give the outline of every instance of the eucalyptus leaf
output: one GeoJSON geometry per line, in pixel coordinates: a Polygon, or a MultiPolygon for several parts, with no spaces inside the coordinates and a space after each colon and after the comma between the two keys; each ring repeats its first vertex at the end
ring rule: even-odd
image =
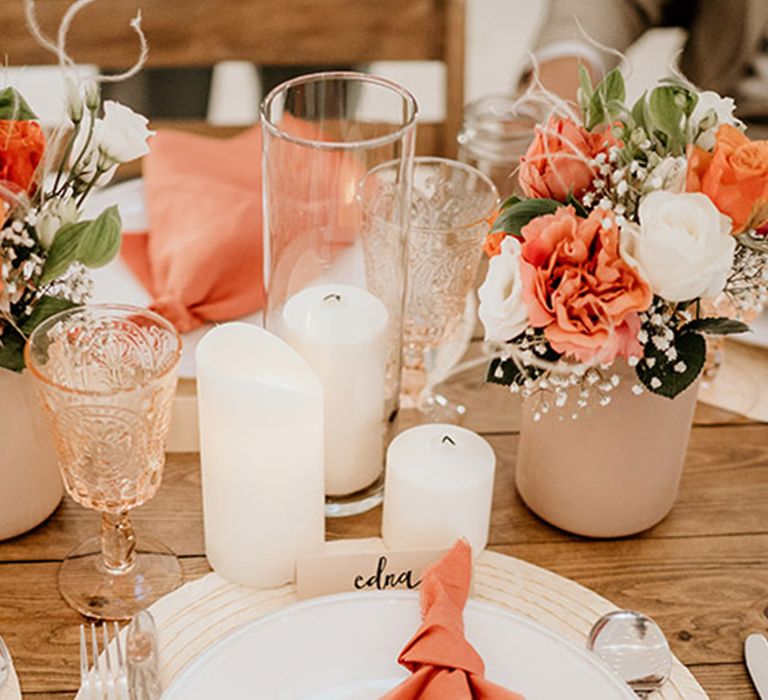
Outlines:
{"type": "Polygon", "coordinates": [[[578,70],[579,80],[578,99],[581,112],[586,115],[593,93],[593,89],[591,79],[587,70],[583,64],[579,64],[578,70]]]}
{"type": "Polygon", "coordinates": [[[533,219],[543,215],[554,213],[562,204],[554,200],[548,199],[524,199],[503,210],[496,220],[492,228],[492,232],[504,232],[515,235],[519,235],[523,227],[533,219]]]}
{"type": "Polygon", "coordinates": [[[40,298],[35,304],[32,313],[24,323],[22,329],[24,333],[29,334],[39,325],[45,320],[58,313],[77,306],[75,303],[70,300],[47,295],[40,298]]]}
{"type": "Polygon", "coordinates": [[[48,255],[41,278],[41,283],[45,284],[63,275],[74,262],[78,261],[91,268],[101,267],[111,261],[119,251],[121,235],[121,222],[117,207],[113,206],[104,211],[100,216],[93,220],[82,221],[64,226],[56,234],[48,251],[48,255]]]}
{"type": "Polygon", "coordinates": [[[22,121],[37,120],[38,118],[18,91],[11,87],[0,90],[0,119],[22,121]]]}
{"type": "Polygon", "coordinates": [[[752,329],[746,324],[737,320],[726,318],[721,318],[707,317],[693,320],[683,326],[682,331],[698,332],[710,335],[727,335],[748,332],[752,329]]]}
{"type": "Polygon", "coordinates": [[[624,111],[624,101],[626,97],[626,92],[624,80],[620,70],[616,68],[609,72],[596,87],[589,102],[588,112],[587,127],[590,131],[600,124],[611,122],[624,111]]]}
{"type": "Polygon", "coordinates": [[[679,93],[677,88],[665,86],[661,86],[656,88],[651,92],[648,105],[655,127],[668,137],[670,149],[680,151],[684,140],[682,125],[684,110],[677,104],[676,97],[679,93]]]}
{"type": "Polygon", "coordinates": [[[119,252],[121,237],[121,221],[117,206],[112,206],[104,211],[101,215],[91,222],[82,232],[78,247],[78,260],[90,268],[96,268],[104,266],[112,260],[119,252]]]}

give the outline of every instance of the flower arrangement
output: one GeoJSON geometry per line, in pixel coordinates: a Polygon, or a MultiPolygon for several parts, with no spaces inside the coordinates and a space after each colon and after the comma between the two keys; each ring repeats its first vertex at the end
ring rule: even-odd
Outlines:
{"type": "Polygon", "coordinates": [[[700,92],[679,80],[664,81],[628,107],[622,75],[614,69],[595,87],[582,69],[578,96],[580,116],[561,103],[537,129],[532,143],[520,164],[519,181],[526,198],[512,197],[504,203],[483,248],[490,257],[488,275],[480,289],[480,315],[488,340],[499,344],[499,352],[489,368],[488,380],[540,398],[538,416],[553,406],[564,407],[574,396],[577,410],[596,398],[604,405],[610,402],[610,391],[621,382],[614,361],[633,366],[637,379],[631,390],[673,398],[695,381],[706,363],[706,336],[748,331],[740,318],[761,308],[768,295],[768,247],[763,239],[768,230],[768,141],[749,141],[740,122],[733,117],[734,102],[711,92],[700,92]]]}
{"type": "Polygon", "coordinates": [[[47,135],[25,99],[12,86],[0,90],[0,367],[20,372],[24,367],[23,346],[32,330],[52,314],[88,301],[93,287],[87,269],[102,266],[114,258],[120,247],[121,221],[116,207],[110,207],[93,219],[82,219],[84,203],[93,188],[108,183],[119,165],[147,154],[147,120],[121,104],[108,101],[102,105],[98,80],[122,79],[138,71],[146,56],[146,45],[138,17],[132,25],[141,40],[141,54],[135,66],[122,75],[88,81],[81,80],[65,50],[66,30],[83,3],[75,3],[63,18],[57,44],[41,33],[36,20],[33,0],[26,0],[27,18],[31,30],[41,44],[57,54],[68,84],[67,122],[47,135]]]}

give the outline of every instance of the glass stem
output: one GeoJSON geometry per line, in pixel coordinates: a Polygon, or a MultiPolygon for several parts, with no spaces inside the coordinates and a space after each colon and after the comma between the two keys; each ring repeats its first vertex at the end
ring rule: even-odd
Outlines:
{"type": "Polygon", "coordinates": [[[133,528],[128,512],[118,513],[119,514],[102,513],[101,546],[105,567],[110,573],[119,574],[127,573],[134,566],[136,558],[136,540],[133,528]]]}
{"type": "Polygon", "coordinates": [[[428,377],[425,361],[425,349],[421,344],[413,343],[407,345],[403,357],[403,367],[401,397],[403,408],[419,408],[423,399],[422,395],[427,385],[428,377]]]}

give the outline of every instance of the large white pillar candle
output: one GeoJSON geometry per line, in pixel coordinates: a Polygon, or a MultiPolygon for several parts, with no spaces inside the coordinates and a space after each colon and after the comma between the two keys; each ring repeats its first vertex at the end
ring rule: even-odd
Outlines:
{"type": "Polygon", "coordinates": [[[367,487],[380,476],[383,468],[385,429],[385,389],[388,313],[384,304],[375,296],[363,289],[341,284],[324,284],[303,289],[285,302],[277,330],[293,348],[298,351],[319,377],[324,389],[325,405],[325,486],[327,495],[346,495],[367,487]]]}
{"type": "Polygon", "coordinates": [[[206,555],[213,569],[230,582],[260,588],[281,585],[294,579],[296,559],[308,553],[321,550],[324,542],[323,401],[321,382],[303,359],[281,339],[256,326],[243,323],[228,323],[210,330],[196,348],[197,384],[206,555]]]}
{"type": "Polygon", "coordinates": [[[496,459],[492,448],[484,439],[472,431],[454,425],[431,424],[414,427],[401,433],[390,444],[387,454],[382,534],[389,549],[422,549],[448,547],[461,537],[468,538],[476,557],[485,548],[488,538],[496,459]]]}

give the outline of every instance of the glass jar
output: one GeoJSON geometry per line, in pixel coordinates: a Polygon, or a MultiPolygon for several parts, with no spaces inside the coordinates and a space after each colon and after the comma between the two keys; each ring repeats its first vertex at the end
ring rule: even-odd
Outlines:
{"type": "Polygon", "coordinates": [[[521,194],[518,184],[517,173],[520,158],[527,150],[534,136],[534,128],[541,117],[539,107],[527,100],[499,94],[486,96],[470,103],[465,107],[462,127],[457,137],[459,160],[478,169],[494,182],[502,199],[514,194],[521,194]]]}

